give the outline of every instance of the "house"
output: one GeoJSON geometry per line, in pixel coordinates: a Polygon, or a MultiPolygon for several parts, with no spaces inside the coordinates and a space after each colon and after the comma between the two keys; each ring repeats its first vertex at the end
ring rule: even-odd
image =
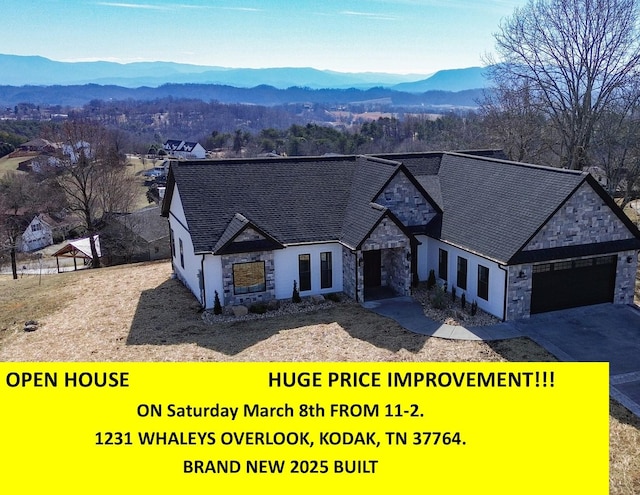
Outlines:
{"type": "Polygon", "coordinates": [[[23,252],[29,252],[41,249],[63,240],[69,233],[80,222],[74,217],[63,212],[59,214],[50,214],[42,213],[35,215],[22,234],[18,245],[18,249],[23,252]]]}
{"type": "Polygon", "coordinates": [[[294,280],[302,296],[341,291],[359,302],[378,296],[381,290],[408,296],[413,285],[428,278],[429,272],[489,313],[507,321],[536,313],[603,302],[633,303],[640,232],[590,174],[508,161],[499,152],[489,151],[259,159],[171,162],[162,214],[169,218],[174,272],[206,308],[212,308],[216,291],[223,305],[245,305],[264,300],[290,298],[294,280]]]}
{"type": "Polygon", "coordinates": [[[164,143],[163,148],[167,153],[167,154],[176,158],[181,158],[189,160],[196,159],[204,159],[206,156],[206,151],[198,142],[188,142],[176,140],[168,140],[164,143]]]}
{"type": "Polygon", "coordinates": [[[131,213],[113,215],[101,232],[102,246],[108,264],[146,261],[172,258],[169,236],[169,227],[167,221],[160,214],[160,207],[153,205],[131,213]]]}
{"type": "Polygon", "coordinates": [[[25,152],[51,153],[55,153],[59,149],[59,145],[48,140],[41,138],[36,138],[20,145],[18,149],[25,152]]]}

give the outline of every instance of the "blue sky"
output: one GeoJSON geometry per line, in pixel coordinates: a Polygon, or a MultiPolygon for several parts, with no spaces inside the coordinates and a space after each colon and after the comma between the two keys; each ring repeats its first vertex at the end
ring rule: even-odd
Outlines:
{"type": "Polygon", "coordinates": [[[107,60],[125,63],[136,61],[167,61],[229,67],[312,67],[347,72],[379,72],[428,74],[438,70],[482,65],[482,56],[494,49],[493,35],[502,19],[512,14],[515,7],[524,5],[527,0],[289,0],[120,0],[3,0],[3,21],[0,53],[23,55],[39,55],[56,60],[71,61],[107,60]]]}

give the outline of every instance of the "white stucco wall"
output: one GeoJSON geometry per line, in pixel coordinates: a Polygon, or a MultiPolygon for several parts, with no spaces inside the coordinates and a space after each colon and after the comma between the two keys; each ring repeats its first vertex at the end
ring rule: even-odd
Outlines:
{"type": "Polygon", "coordinates": [[[293,283],[295,279],[299,288],[298,255],[303,254],[311,254],[311,291],[300,291],[301,296],[305,296],[343,291],[342,268],[342,246],[337,243],[320,244],[300,245],[289,246],[284,249],[274,251],[275,290],[277,299],[286,299],[292,297],[293,283]],[[332,273],[333,283],[331,288],[321,289],[321,269],[320,252],[332,252],[332,273]]]}
{"type": "Polygon", "coordinates": [[[433,267],[429,266],[428,261],[428,249],[429,237],[422,235],[417,235],[416,238],[420,243],[417,248],[417,269],[420,282],[421,281],[426,281],[428,277],[429,271],[433,267]]]}
{"type": "MultiPolygon", "coordinates": [[[[437,279],[438,277],[438,255],[440,247],[448,252],[447,286],[450,291],[452,285],[456,285],[457,273],[457,256],[467,258],[467,281],[466,300],[470,303],[475,300],[481,309],[499,318],[504,319],[505,282],[506,273],[499,264],[448,244],[423,236],[418,236],[423,245],[418,246],[418,271],[421,281],[426,281],[430,269],[434,269],[437,279]],[[488,301],[477,296],[478,264],[489,268],[489,288],[488,301]]],[[[458,289],[457,293],[459,298],[463,290],[458,289]]]]}
{"type": "Polygon", "coordinates": [[[201,269],[202,255],[194,255],[194,250],[183,209],[177,185],[174,190],[170,208],[169,222],[170,228],[173,232],[173,237],[175,257],[172,260],[173,267],[177,277],[188,287],[198,300],[202,303],[200,286],[198,278],[198,273],[201,269]],[[182,241],[183,247],[184,267],[182,266],[180,254],[180,240],[182,241]]]}
{"type": "Polygon", "coordinates": [[[205,285],[206,309],[212,309],[214,305],[215,295],[216,290],[218,293],[221,305],[225,306],[221,257],[220,256],[206,255],[204,259],[204,271],[205,285]]]}

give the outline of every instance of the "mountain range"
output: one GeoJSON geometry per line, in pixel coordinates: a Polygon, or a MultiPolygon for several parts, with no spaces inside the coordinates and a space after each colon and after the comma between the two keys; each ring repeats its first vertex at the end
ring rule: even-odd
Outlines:
{"type": "Polygon", "coordinates": [[[241,88],[252,88],[263,84],[279,89],[298,87],[314,89],[344,89],[351,88],[365,90],[376,87],[380,87],[408,93],[422,93],[426,91],[462,91],[483,88],[488,86],[485,76],[487,69],[478,67],[440,71],[431,75],[409,74],[404,75],[383,73],[346,73],[308,68],[266,68],[262,69],[232,68],[163,62],[140,62],[124,64],[104,61],[90,62],[61,62],[38,56],[23,56],[0,54],[0,85],[9,86],[61,86],[94,84],[103,85],[114,85],[127,88],[158,87],[167,84],[192,84],[223,85],[241,88]]]}

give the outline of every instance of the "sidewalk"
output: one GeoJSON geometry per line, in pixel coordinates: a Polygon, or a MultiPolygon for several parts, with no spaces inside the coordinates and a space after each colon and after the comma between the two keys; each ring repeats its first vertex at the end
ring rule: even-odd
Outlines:
{"type": "Polygon", "coordinates": [[[372,301],[363,303],[363,307],[383,316],[393,319],[406,329],[419,334],[448,339],[459,340],[500,340],[524,336],[513,324],[506,322],[488,326],[467,328],[460,326],[436,322],[425,315],[422,306],[410,296],[399,297],[372,301]]]}

